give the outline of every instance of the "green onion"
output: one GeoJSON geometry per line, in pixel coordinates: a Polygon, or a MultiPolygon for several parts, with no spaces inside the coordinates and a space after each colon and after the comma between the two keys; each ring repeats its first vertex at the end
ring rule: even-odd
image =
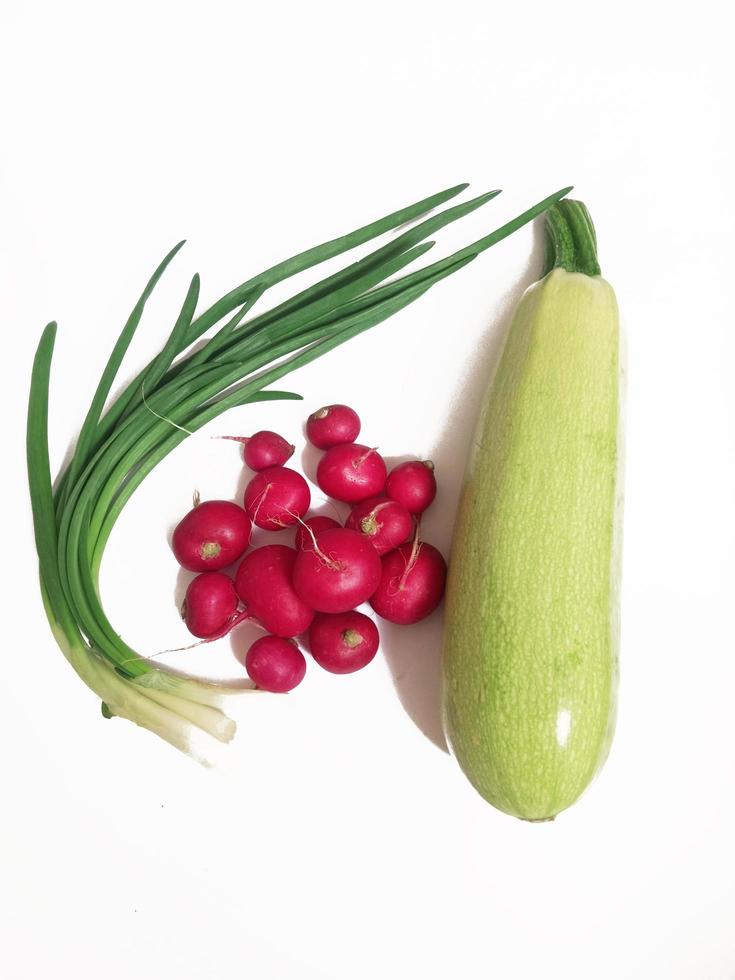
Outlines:
{"type": "Polygon", "coordinates": [[[244,282],[197,316],[200,277],[194,276],[168,339],[158,354],[104,411],[107,399],[151,293],[183,242],[173,248],[154,272],[120,333],[86,414],[72,458],[52,489],[47,434],[49,378],[57,325],[52,322],[44,330],[34,359],[28,413],[27,448],[30,491],[44,605],[56,641],[78,674],[102,701],[102,715],[124,717],[155,733],[178,748],[206,762],[196,745],[199,731],[225,743],[234,736],[235,724],[221,709],[227,697],[255,691],[248,681],[220,683],[198,679],[152,663],[129,647],[106,616],[99,594],[99,571],[106,543],[123,507],[149,472],[185,438],[230,408],[262,400],[300,398],[292,392],[265,389],[284,376],[400,311],[439,282],[563,198],[571,188],[557,192],[485,237],[446,258],[386,282],[434,246],[425,238],[490,201],[497,190],[431,215],[355,263],[301,291],[269,311],[248,319],[249,312],[271,286],[427,214],[467,188],[465,183],[445,190],[341,237],[301,253],[244,282]],[[216,325],[219,329],[194,351],[191,346],[216,325]]]}

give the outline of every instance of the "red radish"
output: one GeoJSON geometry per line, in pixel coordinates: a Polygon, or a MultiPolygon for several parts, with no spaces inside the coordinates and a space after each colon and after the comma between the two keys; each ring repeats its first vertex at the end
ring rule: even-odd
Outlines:
{"type": "Polygon", "coordinates": [[[361,533],[348,529],[339,528],[322,531],[318,536],[316,549],[298,551],[293,570],[293,588],[307,606],[320,612],[338,613],[349,611],[370,597],[380,583],[381,571],[380,557],[370,543],[361,533]]]}
{"type": "Polygon", "coordinates": [[[249,544],[252,525],[247,512],[231,501],[211,500],[198,504],[182,519],[173,532],[172,546],[175,557],[184,568],[197,572],[218,570],[237,560],[244,552],[249,544]]]}
{"type": "Polygon", "coordinates": [[[338,521],[324,515],[318,515],[309,518],[300,523],[296,533],[295,542],[296,550],[313,549],[313,539],[312,534],[316,536],[325,530],[342,527],[338,521]]]}
{"type": "Polygon", "coordinates": [[[304,478],[294,470],[279,465],[262,470],[251,479],[246,488],[244,498],[245,508],[255,524],[261,528],[276,531],[296,523],[308,510],[310,503],[310,490],[304,478]]]}
{"type": "Polygon", "coordinates": [[[380,584],[370,600],[371,607],[383,618],[393,623],[404,625],[415,623],[429,615],[439,604],[444,592],[447,568],[446,563],[439,551],[429,544],[415,540],[411,543],[407,543],[382,558],[382,574],[380,584]]]}
{"type": "Polygon", "coordinates": [[[313,610],[297,595],[291,582],[295,559],[297,554],[295,550],[283,545],[268,545],[254,550],[243,559],[236,573],[235,587],[239,596],[248,609],[249,614],[260,622],[266,630],[279,636],[290,637],[300,634],[308,628],[314,616],[313,610]]]}
{"type": "Polygon", "coordinates": [[[338,404],[324,407],[309,416],[306,426],[307,437],[312,444],[318,448],[327,449],[333,446],[344,443],[353,443],[358,436],[361,428],[360,419],[354,410],[345,405],[338,404]]]}
{"type": "Polygon", "coordinates": [[[348,443],[335,446],[326,451],[318,465],[317,472],[317,481],[320,488],[329,496],[337,500],[352,503],[364,500],[377,495],[383,491],[387,473],[385,462],[376,449],[353,443],[348,443]]]}
{"type": "Polygon", "coordinates": [[[267,635],[256,640],[250,647],[246,656],[245,664],[248,675],[258,688],[274,693],[285,693],[292,690],[302,681],[306,671],[306,660],[294,641],[277,636],[267,635]]]}
{"type": "Polygon", "coordinates": [[[336,615],[320,614],[316,616],[309,630],[309,645],[312,656],[319,665],[332,673],[343,674],[354,672],[364,667],[373,660],[379,645],[379,634],[375,623],[362,613],[353,610],[336,615]]]}
{"type": "Polygon", "coordinates": [[[243,453],[244,461],[249,468],[255,471],[260,471],[272,466],[283,466],[295,451],[295,446],[289,443],[281,436],[273,431],[262,430],[255,433],[250,437],[228,437],[244,443],[243,453]]]}
{"type": "Polygon", "coordinates": [[[200,638],[209,638],[219,634],[234,619],[238,605],[238,597],[232,580],[223,572],[206,572],[199,575],[189,583],[181,611],[187,627],[192,634],[200,638]]]}
{"type": "Polygon", "coordinates": [[[430,460],[413,460],[397,465],[388,475],[385,488],[387,496],[403,505],[411,514],[420,514],[431,504],[436,495],[437,487],[434,472],[434,463],[430,460]]]}
{"type": "Polygon", "coordinates": [[[358,531],[367,536],[379,555],[383,555],[405,542],[411,535],[413,528],[413,518],[403,505],[382,496],[362,501],[353,507],[345,526],[358,531]]]}

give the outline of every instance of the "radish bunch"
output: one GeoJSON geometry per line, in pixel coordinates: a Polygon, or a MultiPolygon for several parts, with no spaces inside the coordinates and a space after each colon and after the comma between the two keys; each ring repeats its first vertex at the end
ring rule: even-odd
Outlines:
{"type": "Polygon", "coordinates": [[[275,432],[260,432],[249,438],[233,437],[244,444],[244,460],[255,473],[245,488],[243,507],[229,501],[197,502],[175,529],[172,542],[175,555],[184,568],[201,573],[188,586],[182,614],[191,633],[205,641],[219,638],[247,618],[266,632],[249,649],[244,662],[250,678],[262,689],[279,693],[293,690],[305,676],[306,662],[295,638],[302,637],[312,657],[323,669],[340,675],[364,668],[376,655],[380,638],[374,621],[356,608],[366,602],[384,619],[402,626],[420,621],[436,609],[443,596],[447,566],[439,551],[419,538],[420,517],[436,496],[436,482],[431,461],[411,460],[389,470],[376,448],[356,442],[362,428],[357,412],[345,405],[330,405],[315,411],[306,422],[307,439],[323,452],[317,468],[317,483],[325,495],[351,508],[343,524],[330,516],[308,514],[312,494],[304,477],[284,465],[295,448],[275,432]],[[267,532],[295,528],[294,548],[280,543],[260,545],[248,551],[253,526],[267,532]],[[233,577],[222,570],[240,560],[233,577]]]}

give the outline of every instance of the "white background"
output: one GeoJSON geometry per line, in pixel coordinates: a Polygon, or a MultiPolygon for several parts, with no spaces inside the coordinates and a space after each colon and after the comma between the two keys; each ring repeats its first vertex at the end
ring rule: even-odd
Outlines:
{"type": "MultiPolygon", "coordinates": [[[[480,978],[578,980],[733,980],[735,976],[735,651],[733,641],[734,400],[732,55],[719,4],[494,4],[180,3],[7,3],[0,24],[4,478],[6,610],[3,650],[2,938],[0,968],[12,980],[41,977],[296,980],[480,978]],[[152,268],[179,237],[189,240],[150,306],[126,368],[131,374],[161,343],[193,271],[202,273],[204,303],[281,258],[463,179],[477,192],[503,186],[504,195],[441,236],[436,253],[467,243],[567,182],[587,202],[597,224],[603,272],[617,290],[629,337],[628,448],[621,699],[617,736],[606,768],[582,800],[551,825],[526,825],[485,805],[436,744],[440,615],[409,631],[385,630],[385,654],[357,676],[334,678],[311,665],[302,688],[287,698],[256,697],[239,714],[239,737],[219,769],[206,771],[127,722],[102,720],[97,702],[56,651],[40,608],[25,486],[23,427],[31,355],[44,322],[60,323],[53,374],[51,440],[55,468],[73,438],[114,338],[152,268]]],[[[242,482],[236,447],[207,436],[268,425],[298,440],[304,415],[324,402],[347,400],[363,414],[365,437],[388,455],[433,454],[442,488],[425,533],[446,551],[476,406],[511,305],[539,272],[538,230],[526,229],[435,289],[413,308],[287,381],[306,401],[238,411],[193,439],[154,473],[131,503],[110,542],[102,589],[114,623],[145,653],[187,642],[173,602],[177,576],[165,537],[198,486],[203,496],[231,496],[242,482]]],[[[238,676],[243,671],[226,642],[170,660],[238,676]]]]}

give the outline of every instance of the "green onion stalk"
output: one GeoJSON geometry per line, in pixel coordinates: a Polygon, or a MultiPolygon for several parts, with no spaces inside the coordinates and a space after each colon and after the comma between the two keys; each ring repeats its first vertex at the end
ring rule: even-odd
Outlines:
{"type": "Polygon", "coordinates": [[[108,538],[124,506],[150,471],[188,436],[230,408],[263,400],[298,399],[298,394],[269,388],[281,378],[400,311],[448,276],[561,200],[572,188],[556,192],[496,230],[444,259],[398,276],[435,244],[430,235],[492,200],[499,192],[495,190],[453,207],[435,211],[469,186],[461,183],[345,235],[293,256],[239,285],[197,316],[200,279],[194,275],[164,347],[106,408],[109,394],[151,293],[183,242],[176,245],[155,270],[119,335],[98,384],[69,463],[52,484],[48,448],[48,401],[50,369],[57,327],[53,321],[43,331],[33,363],[27,426],[28,473],[43,602],[56,642],[80,677],[102,701],[102,715],[123,717],[151,731],[179,749],[205,762],[197,747],[200,731],[222,743],[232,740],[236,724],[222,710],[227,698],[255,691],[249,681],[219,682],[197,678],[154,663],[129,647],[105,614],[99,592],[99,570],[108,538]],[[263,313],[252,317],[251,310],[271,286],[430,213],[434,213],[372,252],[263,313]]]}

